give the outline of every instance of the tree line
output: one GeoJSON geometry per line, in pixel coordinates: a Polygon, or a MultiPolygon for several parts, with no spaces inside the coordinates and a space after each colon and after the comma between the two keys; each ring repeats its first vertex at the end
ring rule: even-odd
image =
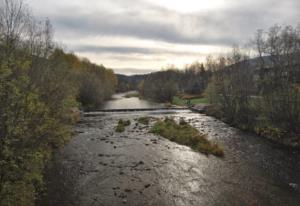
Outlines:
{"type": "Polygon", "coordinates": [[[258,30],[255,36],[245,48],[234,47],[230,53],[216,57],[208,56],[205,64],[195,63],[186,67],[184,71],[171,67],[165,70],[147,75],[144,80],[140,82],[139,89],[140,94],[145,97],[160,102],[171,102],[173,97],[179,93],[202,94],[209,98],[210,104],[207,110],[207,113],[215,116],[231,124],[242,128],[276,140],[289,145],[300,146],[300,31],[300,27],[274,25],[268,31],[258,30]]]}
{"type": "Polygon", "coordinates": [[[174,96],[179,93],[198,94],[202,94],[206,88],[212,73],[210,70],[206,70],[203,64],[196,62],[192,64],[187,66],[186,66],[185,70],[179,70],[173,66],[169,67],[165,70],[153,73],[147,75],[143,81],[141,81],[138,87],[139,93],[144,97],[159,102],[171,102],[174,96]]]}
{"type": "Polygon", "coordinates": [[[248,49],[244,49],[234,48],[232,52],[224,56],[209,59],[207,63],[207,69],[213,70],[213,74],[206,91],[212,105],[208,112],[240,128],[249,130],[289,145],[299,146],[300,140],[300,27],[284,26],[275,25],[267,31],[260,30],[257,32],[248,49]],[[249,55],[252,51],[253,56],[249,55]]]}
{"type": "Polygon", "coordinates": [[[26,206],[35,205],[39,196],[45,187],[44,176],[44,170],[47,163],[51,158],[54,149],[64,144],[70,138],[72,125],[78,118],[75,107],[97,107],[114,93],[117,81],[113,71],[94,64],[73,54],[64,52],[53,40],[53,29],[49,20],[41,21],[34,18],[22,0],[0,0],[0,205],[7,206],[17,205],[26,206]]]}
{"type": "Polygon", "coordinates": [[[118,86],[117,84],[116,92],[120,93],[122,92],[126,92],[136,90],[138,90],[138,86],[142,80],[143,81],[148,75],[149,74],[133,75],[129,76],[120,74],[116,74],[117,78],[118,86]]]}

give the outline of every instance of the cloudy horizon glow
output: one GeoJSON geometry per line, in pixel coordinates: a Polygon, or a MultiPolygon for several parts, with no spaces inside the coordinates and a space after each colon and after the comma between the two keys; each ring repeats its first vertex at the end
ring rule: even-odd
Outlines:
{"type": "Polygon", "coordinates": [[[49,18],[54,26],[56,40],[66,46],[68,50],[73,52],[80,56],[89,58],[93,62],[104,65],[109,68],[113,68],[116,72],[129,74],[144,73],[160,69],[171,64],[181,68],[196,61],[203,61],[208,54],[217,55],[229,51],[233,44],[245,44],[254,34],[257,29],[266,29],[276,23],[281,24],[296,25],[300,15],[298,11],[300,7],[300,2],[296,0],[283,1],[275,0],[183,0],[91,0],[87,1],[81,0],[62,0],[58,1],[44,0],[26,0],[33,13],[40,18],[49,18]]]}

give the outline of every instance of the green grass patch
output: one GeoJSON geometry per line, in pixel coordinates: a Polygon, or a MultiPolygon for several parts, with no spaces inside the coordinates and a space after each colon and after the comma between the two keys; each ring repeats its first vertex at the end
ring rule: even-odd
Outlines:
{"type": "Polygon", "coordinates": [[[172,104],[182,106],[187,105],[187,102],[190,101],[190,104],[194,105],[197,104],[206,104],[208,103],[208,99],[206,98],[195,98],[187,100],[188,99],[184,99],[178,96],[174,96],[172,100],[172,104]]]}
{"type": "Polygon", "coordinates": [[[179,125],[175,120],[168,118],[164,119],[166,120],[160,120],[156,122],[150,131],[151,132],[155,134],[161,135],[163,137],[183,145],[189,146],[195,150],[205,154],[210,154],[221,157],[224,156],[224,152],[222,148],[216,144],[209,142],[206,135],[204,134],[200,134],[198,130],[190,125],[186,122],[184,120],[180,120],[180,121],[179,125]]]}
{"type": "Polygon", "coordinates": [[[150,121],[150,117],[140,117],[138,120],[139,123],[141,124],[148,125],[150,121]]]}
{"type": "Polygon", "coordinates": [[[203,98],[203,95],[201,94],[192,94],[182,93],[177,95],[179,98],[187,100],[190,99],[203,98]]]}
{"type": "Polygon", "coordinates": [[[125,127],[129,126],[131,124],[130,120],[124,120],[120,119],[118,122],[118,124],[115,129],[116,132],[121,133],[125,131],[125,127]]]}

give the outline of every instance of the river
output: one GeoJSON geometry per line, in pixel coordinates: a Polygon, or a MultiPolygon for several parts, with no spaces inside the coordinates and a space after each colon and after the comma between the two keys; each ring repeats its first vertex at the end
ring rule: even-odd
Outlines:
{"type": "MultiPolygon", "coordinates": [[[[76,135],[71,142],[58,152],[49,178],[48,205],[98,205],[123,205],[202,206],[236,206],[287,206],[300,206],[300,152],[286,148],[257,136],[246,133],[231,127],[215,118],[185,110],[181,111],[171,110],[161,110],[148,112],[99,112],[87,113],[80,123],[75,128],[76,135]],[[151,125],[147,126],[136,124],[136,119],[142,116],[149,116],[153,118],[163,118],[170,115],[176,119],[183,118],[200,131],[207,134],[209,139],[223,146],[225,153],[224,159],[195,152],[188,147],[180,145],[148,132],[151,125]],[[120,118],[131,120],[131,124],[124,133],[115,133],[114,128],[120,118]]],[[[125,99],[121,97],[111,101],[106,108],[112,109],[114,105],[123,106],[122,102],[130,102],[131,107],[144,107],[146,102],[137,98],[133,99],[125,99]]]]}
{"type": "Polygon", "coordinates": [[[165,107],[163,106],[165,105],[152,102],[135,97],[126,98],[126,95],[129,94],[135,93],[135,91],[130,91],[132,92],[123,93],[119,93],[112,96],[112,100],[108,101],[103,105],[102,109],[108,109],[106,110],[115,109],[128,109],[135,108],[133,109],[148,108],[158,108],[165,107]]]}

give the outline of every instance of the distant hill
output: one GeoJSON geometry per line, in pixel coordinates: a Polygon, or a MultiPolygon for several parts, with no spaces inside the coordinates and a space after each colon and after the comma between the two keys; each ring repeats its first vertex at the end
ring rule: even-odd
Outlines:
{"type": "MultiPolygon", "coordinates": [[[[141,81],[145,80],[148,76],[153,75],[162,71],[159,71],[153,70],[151,73],[149,69],[148,73],[144,74],[127,75],[123,74],[116,74],[118,81],[117,92],[124,92],[128,91],[137,90],[139,85],[141,81]]],[[[266,68],[267,67],[272,67],[272,62],[269,56],[266,56],[261,59],[259,58],[258,57],[247,60],[250,66],[253,70],[253,72],[256,72],[259,67],[260,63],[262,60],[263,59],[266,68]]],[[[129,70],[132,71],[136,71],[134,68],[133,70],[129,70]]],[[[229,66],[230,67],[234,65],[229,66]]]]}
{"type": "Polygon", "coordinates": [[[150,74],[134,75],[129,75],[131,76],[120,74],[116,74],[118,81],[117,92],[124,92],[133,90],[137,90],[138,88],[139,83],[145,79],[150,74]]]}

